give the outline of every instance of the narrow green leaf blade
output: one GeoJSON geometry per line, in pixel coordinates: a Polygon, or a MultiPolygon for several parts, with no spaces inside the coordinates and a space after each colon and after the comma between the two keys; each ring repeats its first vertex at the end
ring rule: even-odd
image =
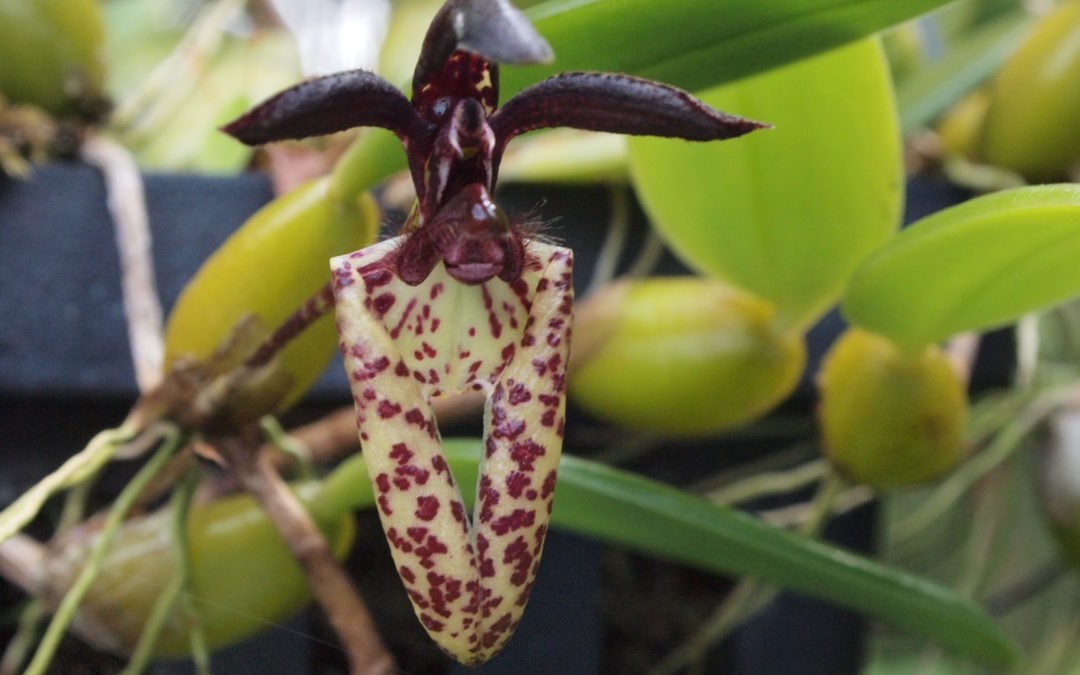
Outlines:
{"type": "Polygon", "coordinates": [[[851,280],[842,309],[851,322],[889,337],[905,347],[916,348],[964,331],[981,330],[1004,325],[1028,313],[1059,303],[1080,293],[1080,185],[1064,184],[1020,188],[980,197],[927,217],[909,227],[864,263],[851,280]]]}
{"type": "Polygon", "coordinates": [[[867,40],[703,93],[703,99],[715,108],[770,123],[775,127],[722,143],[693,143],[651,138],[633,138],[629,141],[633,182],[656,228],[677,254],[697,270],[717,276],[775,303],[785,323],[803,328],[839,299],[849,276],[864,258],[890,238],[899,223],[903,183],[898,122],[888,69],[877,39],[867,40]]]}
{"type": "MultiPolygon", "coordinates": [[[[931,582],[892,569],[828,545],[780,530],[740,512],[711,504],[684,491],[634,474],[566,455],[561,460],[552,523],[557,527],[718,574],[756,577],[770,583],[857,610],[994,665],[1005,666],[1015,662],[1018,654],[1007,636],[976,605],[931,582]]],[[[361,456],[347,461],[326,480],[321,495],[312,500],[314,514],[373,506],[373,496],[361,456]]],[[[463,495],[470,501],[474,493],[481,442],[470,439],[446,440],[444,448],[463,495]]]]}

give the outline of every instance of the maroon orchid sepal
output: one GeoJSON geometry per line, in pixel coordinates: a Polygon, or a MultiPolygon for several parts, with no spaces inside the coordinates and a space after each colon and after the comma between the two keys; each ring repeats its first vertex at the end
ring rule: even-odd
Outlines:
{"type": "Polygon", "coordinates": [[[701,141],[733,138],[765,125],[716,111],[687,93],[667,85],[618,74],[566,72],[522,90],[498,109],[498,62],[529,63],[551,60],[551,48],[508,0],[449,0],[439,11],[427,33],[414,75],[411,100],[383,79],[360,70],[304,82],[264,102],[223,129],[242,141],[254,144],[335,132],[357,126],[386,127],[402,140],[418,201],[400,236],[331,260],[338,334],[356,410],[359,435],[391,553],[419,620],[441,649],[471,666],[487,660],[504,644],[519,621],[535,577],[550,515],[565,424],[566,366],[569,355],[573,299],[571,250],[530,238],[521,224],[510,219],[491,197],[505,146],[513,137],[536,129],[564,126],[595,131],[666,136],[701,141]],[[485,393],[484,444],[475,509],[470,518],[445,459],[430,400],[471,389],[485,393]]]}

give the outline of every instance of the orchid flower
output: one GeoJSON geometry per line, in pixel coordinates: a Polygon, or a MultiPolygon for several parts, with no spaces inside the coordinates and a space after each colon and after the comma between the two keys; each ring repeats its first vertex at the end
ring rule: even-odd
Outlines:
{"type": "Polygon", "coordinates": [[[520,224],[508,218],[491,196],[505,147],[513,137],[535,129],[564,126],[588,130],[674,137],[700,141],[734,138],[764,125],[715,111],[680,89],[624,75],[582,72],[559,74],[525,89],[498,108],[498,63],[525,63],[550,61],[551,49],[522,14],[505,0],[449,0],[437,13],[426,36],[414,74],[411,101],[386,81],[362,69],[315,79],[281,92],[224,128],[249,145],[329,133],[357,126],[378,126],[396,133],[404,147],[418,200],[400,235],[331,261],[338,330],[356,410],[359,435],[377,499],[379,513],[397,569],[422,624],[441,649],[465,664],[482,664],[501,648],[519,622],[533,583],[549,519],[563,437],[566,383],[573,305],[571,250],[529,238],[520,224]],[[472,389],[485,393],[484,447],[474,512],[470,518],[445,460],[430,399],[472,389]]]}

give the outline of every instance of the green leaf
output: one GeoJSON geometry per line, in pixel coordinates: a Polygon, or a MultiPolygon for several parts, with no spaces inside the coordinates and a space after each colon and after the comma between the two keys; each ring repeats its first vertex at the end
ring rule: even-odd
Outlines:
{"type": "Polygon", "coordinates": [[[628,8],[626,0],[552,0],[529,9],[527,14],[554,49],[556,60],[550,65],[502,69],[504,97],[528,84],[560,71],[581,69],[619,71],[656,79],[693,91],[741,78],[848,43],[946,4],[946,0],[910,0],[902,3],[891,0],[707,0],[637,0],[628,8]]]}
{"type": "MultiPolygon", "coordinates": [[[[774,528],[744,513],[709,503],[677,488],[587,460],[565,455],[561,461],[552,522],[557,527],[718,574],[749,576],[856,610],[923,636],[962,653],[1002,667],[1017,659],[1015,648],[999,627],[974,604],[939,586],[828,545],[774,528]]],[[[322,493],[311,502],[313,515],[373,506],[373,495],[361,456],[346,461],[326,480],[322,493]]],[[[447,440],[444,445],[452,470],[467,501],[475,494],[475,480],[481,444],[479,440],[447,440]]]]}
{"type": "Polygon", "coordinates": [[[723,143],[693,144],[665,139],[639,138],[630,139],[632,176],[648,213],[663,237],[683,260],[702,272],[715,275],[776,303],[783,322],[803,328],[839,299],[848,278],[863,258],[885,242],[899,223],[903,181],[898,123],[887,65],[877,40],[871,39],[704,93],[703,100],[719,109],[771,123],[776,127],[723,143]]]}
{"type": "Polygon", "coordinates": [[[1004,325],[1023,315],[1080,295],[1080,276],[1076,263],[1080,258],[1080,185],[1067,184],[1019,188],[981,197],[937,213],[914,224],[867,260],[853,276],[842,308],[850,321],[889,337],[906,348],[915,349],[965,331],[981,330],[1004,325]]]}
{"type": "MultiPolygon", "coordinates": [[[[526,12],[542,35],[552,44],[556,58],[551,65],[501,68],[500,85],[503,100],[523,88],[557,72],[576,70],[614,71],[660,80],[694,92],[756,73],[848,43],[946,4],[949,0],[767,0],[636,0],[629,9],[626,0],[552,0],[532,7],[526,12]]],[[[335,185],[346,194],[362,191],[406,165],[394,134],[381,131],[362,135],[335,169],[335,185]]]]}

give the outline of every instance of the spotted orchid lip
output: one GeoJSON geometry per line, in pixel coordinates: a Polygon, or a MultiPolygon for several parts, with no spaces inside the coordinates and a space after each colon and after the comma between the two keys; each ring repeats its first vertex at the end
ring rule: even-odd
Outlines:
{"type": "Polygon", "coordinates": [[[521,617],[535,577],[549,520],[565,424],[565,370],[570,344],[572,254],[565,248],[531,242],[522,276],[512,284],[496,279],[476,284],[458,283],[440,263],[421,284],[409,284],[395,275],[393,257],[401,242],[399,237],[333,260],[334,292],[341,348],[357,412],[357,424],[381,520],[397,568],[419,620],[440,647],[459,661],[475,665],[488,659],[506,642],[521,617]],[[474,513],[469,517],[445,459],[430,402],[433,397],[476,389],[486,392],[485,443],[474,513]]]}

